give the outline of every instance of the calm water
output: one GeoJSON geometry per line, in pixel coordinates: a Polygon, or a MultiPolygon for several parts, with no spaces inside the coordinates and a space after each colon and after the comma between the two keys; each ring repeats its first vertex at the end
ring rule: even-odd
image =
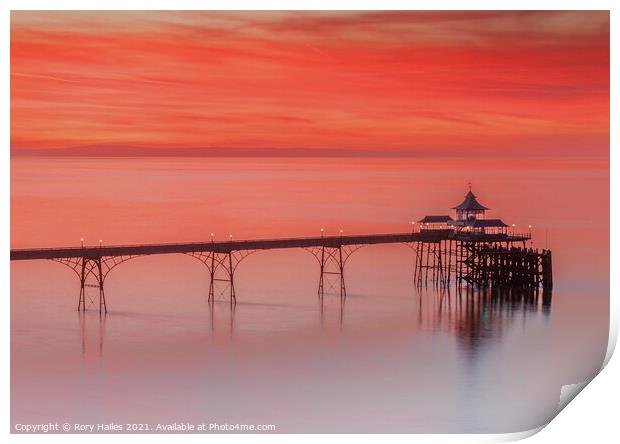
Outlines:
{"type": "Polygon", "coordinates": [[[236,273],[237,305],[233,312],[220,295],[212,311],[207,304],[208,278],[204,265],[184,255],[137,257],[113,270],[105,283],[109,314],[102,320],[94,309],[82,316],[75,311],[80,282],[70,269],[50,261],[11,263],[11,423],[68,422],[170,423],[176,421],[257,424],[275,424],[280,432],[504,432],[525,430],[541,425],[554,415],[562,385],[584,381],[600,367],[607,346],[609,307],[609,178],[607,162],[375,159],[11,159],[11,247],[77,246],[82,235],[88,244],[145,243],[206,240],[213,231],[218,239],[316,235],[323,226],[327,233],[401,232],[410,230],[410,222],[428,214],[446,214],[461,201],[470,180],[480,202],[492,208],[491,215],[523,228],[532,223],[536,247],[553,249],[555,286],[551,305],[460,295],[452,289],[447,295],[413,288],[413,252],[406,245],[366,246],[353,255],[345,268],[348,296],[343,306],[338,296],[327,296],[321,310],[316,295],[319,266],[305,250],[260,251],[243,260],[236,273]]]}

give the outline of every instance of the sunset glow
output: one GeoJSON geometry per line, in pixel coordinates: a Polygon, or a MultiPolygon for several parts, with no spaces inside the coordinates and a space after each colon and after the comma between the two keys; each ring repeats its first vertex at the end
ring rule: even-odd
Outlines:
{"type": "Polygon", "coordinates": [[[142,11],[12,11],[10,33],[10,205],[5,222],[10,231],[10,307],[10,421],[12,434],[211,434],[352,434],[499,434],[512,439],[541,430],[573,395],[563,389],[591,381],[604,366],[610,333],[610,11],[142,11]]]}
{"type": "Polygon", "coordinates": [[[419,155],[484,155],[609,156],[609,14],[605,12],[286,12],[143,12],[13,12],[11,16],[11,148],[15,155],[30,149],[87,147],[89,155],[104,147],[121,152],[129,148],[213,148],[225,153],[262,154],[268,149],[287,156],[314,153],[397,153],[419,155]]]}

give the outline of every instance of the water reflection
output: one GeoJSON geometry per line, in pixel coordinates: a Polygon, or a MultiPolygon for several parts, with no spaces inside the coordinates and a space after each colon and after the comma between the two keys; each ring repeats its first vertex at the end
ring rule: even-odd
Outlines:
{"type": "Polygon", "coordinates": [[[418,318],[418,326],[420,330],[440,331],[447,332],[456,337],[459,342],[459,348],[469,356],[473,356],[488,343],[500,341],[504,333],[520,314],[523,322],[527,322],[528,315],[540,314],[548,318],[551,309],[552,289],[533,291],[527,291],[514,289],[496,289],[492,288],[476,289],[469,287],[460,287],[428,291],[421,289],[419,293],[418,318]]]}
{"type": "Polygon", "coordinates": [[[81,344],[81,354],[84,359],[88,355],[92,355],[94,349],[98,357],[102,357],[104,348],[106,314],[101,314],[97,313],[96,315],[92,312],[86,312],[78,311],[78,316],[81,344]],[[92,334],[94,329],[96,333],[92,334]],[[95,340],[95,344],[91,343],[95,340]],[[89,321],[86,320],[90,317],[89,321]]]}
{"type": "MultiPolygon", "coordinates": [[[[414,318],[418,321],[412,326],[413,330],[435,333],[439,332],[448,333],[458,339],[460,349],[469,355],[473,355],[487,343],[500,340],[505,330],[521,315],[521,319],[526,322],[529,315],[541,314],[545,317],[550,316],[552,295],[551,290],[530,291],[487,289],[474,289],[470,287],[460,288],[417,288],[414,318]]],[[[206,303],[208,308],[208,332],[211,337],[227,337],[232,340],[235,329],[235,318],[239,304],[244,310],[257,305],[273,307],[269,304],[254,304],[250,303],[232,304],[228,301],[218,300],[206,303]]],[[[103,356],[105,336],[106,316],[88,312],[78,312],[82,356],[92,355],[95,350],[99,357],[103,356]]],[[[325,294],[324,298],[318,298],[318,318],[320,330],[326,333],[336,332],[340,335],[345,331],[347,298],[332,294],[325,294]]],[[[348,303],[351,309],[356,310],[356,301],[354,297],[348,303]]]]}
{"type": "Polygon", "coordinates": [[[345,316],[345,306],[347,297],[334,293],[325,293],[323,296],[318,298],[318,306],[320,327],[322,331],[332,331],[334,325],[339,333],[343,333],[343,328],[345,316]]]}
{"type": "Polygon", "coordinates": [[[207,302],[209,315],[210,334],[213,336],[220,335],[222,331],[228,332],[226,333],[232,340],[234,329],[235,315],[237,304],[223,301],[212,301],[207,302]]]}

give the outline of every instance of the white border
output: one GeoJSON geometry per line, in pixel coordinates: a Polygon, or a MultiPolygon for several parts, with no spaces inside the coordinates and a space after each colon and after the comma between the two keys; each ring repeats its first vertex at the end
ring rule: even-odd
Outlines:
{"type": "MultiPolygon", "coordinates": [[[[4,334],[0,343],[3,360],[0,390],[4,397],[1,407],[3,435],[9,433],[10,423],[9,345],[10,339],[9,280],[10,276],[8,254],[10,242],[9,218],[10,194],[9,120],[10,116],[9,61],[10,39],[10,10],[83,9],[99,10],[110,9],[184,10],[201,9],[226,10],[244,9],[248,10],[271,9],[359,10],[368,9],[392,10],[405,9],[431,10],[444,9],[462,10],[481,9],[510,10],[528,9],[537,10],[611,10],[611,78],[619,79],[618,60],[618,32],[620,8],[618,1],[591,0],[587,1],[565,0],[501,0],[437,0],[433,1],[411,0],[357,0],[253,1],[231,0],[224,2],[189,0],[178,1],[162,0],[145,1],[111,0],[92,0],[87,3],[74,0],[40,1],[9,1],[3,3],[4,12],[0,20],[2,35],[2,138],[4,146],[0,155],[1,211],[0,249],[5,255],[0,267],[3,306],[1,312],[4,334]]],[[[618,393],[620,368],[617,357],[584,391],[577,402],[573,402],[547,427],[532,440],[540,442],[559,441],[564,442],[582,442],[587,439],[593,442],[615,442],[618,435],[617,400],[612,396],[618,393]]],[[[134,440],[146,442],[181,441],[226,441],[243,439],[258,442],[288,442],[292,439],[301,442],[313,442],[317,439],[339,440],[352,439],[363,442],[376,441],[374,435],[317,437],[312,435],[208,435],[117,435],[113,439],[119,442],[134,440]]],[[[416,440],[427,442],[494,442],[519,439],[532,435],[535,431],[514,434],[492,435],[381,435],[380,439],[405,442],[416,440]]],[[[618,221],[618,129],[612,124],[618,121],[618,93],[617,82],[612,82],[611,87],[611,221],[618,221]]],[[[109,441],[110,435],[9,435],[9,441],[30,442],[41,440],[56,442],[109,441]]],[[[618,327],[618,281],[611,280],[611,330],[606,362],[610,359],[616,342],[618,327]]],[[[618,235],[611,230],[611,270],[618,270],[618,235]]]]}

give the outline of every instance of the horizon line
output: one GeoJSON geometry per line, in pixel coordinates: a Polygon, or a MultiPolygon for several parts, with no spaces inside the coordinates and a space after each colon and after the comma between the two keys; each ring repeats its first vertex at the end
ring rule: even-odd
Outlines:
{"type": "Polygon", "coordinates": [[[588,155],[567,156],[563,153],[554,154],[541,150],[536,153],[531,152],[520,154],[514,150],[493,153],[475,150],[471,152],[460,150],[443,150],[436,152],[430,149],[412,151],[408,150],[357,149],[335,148],[227,148],[205,147],[155,147],[116,145],[86,145],[80,146],[57,148],[10,148],[10,157],[50,157],[113,158],[159,157],[235,157],[278,158],[333,158],[337,157],[364,158],[513,158],[534,158],[538,159],[549,158],[569,158],[609,160],[611,150],[589,151],[588,155]]]}

